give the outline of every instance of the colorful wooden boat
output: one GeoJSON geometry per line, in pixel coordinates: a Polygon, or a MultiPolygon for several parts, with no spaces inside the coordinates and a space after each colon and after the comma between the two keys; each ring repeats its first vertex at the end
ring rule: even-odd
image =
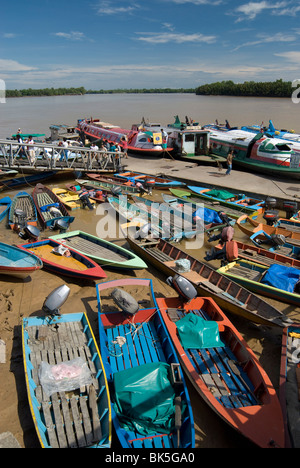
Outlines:
{"type": "MultiPolygon", "coordinates": [[[[59,187],[57,188],[53,188],[53,192],[64,205],[67,209],[72,211],[78,209],[82,208],[82,202],[78,194],[75,193],[59,187]]],[[[91,205],[95,205],[96,204],[94,200],[90,200],[91,205]]]]}
{"type": "Polygon", "coordinates": [[[41,448],[111,448],[112,428],[109,390],[101,356],[90,324],[85,313],[69,313],[60,315],[24,318],[22,326],[23,356],[26,384],[30,409],[41,448]],[[47,373],[41,373],[41,369],[50,369],[49,372],[62,371],[73,364],[73,371],[83,373],[83,384],[79,389],[68,373],[61,391],[54,391],[49,397],[47,393],[47,373]]]}
{"type": "Polygon", "coordinates": [[[271,237],[265,232],[261,230],[253,234],[250,238],[256,248],[262,248],[265,250],[268,248],[269,255],[275,255],[275,257],[279,262],[290,264],[295,267],[300,267],[300,247],[284,241],[281,237],[281,242],[277,241],[277,237],[271,237]]]}
{"type": "Polygon", "coordinates": [[[283,330],[282,339],[282,346],[280,370],[279,391],[279,397],[282,409],[286,430],[285,448],[300,448],[299,416],[300,408],[299,390],[300,386],[299,365],[300,326],[295,324],[287,327],[283,330]]]}
{"type": "Polygon", "coordinates": [[[79,230],[66,233],[62,233],[49,238],[52,239],[57,240],[65,245],[65,246],[73,248],[92,259],[103,267],[106,267],[120,269],[140,269],[147,268],[147,264],[134,253],[116,244],[92,235],[88,233],[79,230]]]}
{"type": "Polygon", "coordinates": [[[217,156],[222,157],[226,160],[229,150],[233,150],[235,155],[233,165],[248,170],[265,174],[275,175],[287,179],[300,179],[299,157],[299,153],[294,151],[293,146],[297,144],[276,138],[269,138],[265,135],[260,133],[254,135],[249,132],[241,130],[231,130],[224,132],[213,130],[210,134],[210,145],[212,154],[217,156]]]}
{"type": "Polygon", "coordinates": [[[12,201],[10,197],[6,196],[8,197],[2,197],[4,198],[0,199],[0,222],[4,219],[5,219],[9,212],[12,201]]]}
{"type": "Polygon", "coordinates": [[[83,181],[79,179],[77,181],[80,185],[84,185],[89,187],[96,188],[107,191],[112,193],[117,190],[124,194],[136,194],[140,193],[139,188],[128,183],[122,183],[120,179],[113,177],[105,176],[101,174],[96,174],[88,173],[87,175],[89,179],[83,181]]]}
{"type": "Polygon", "coordinates": [[[19,172],[16,170],[1,168],[0,171],[0,178],[3,178],[8,176],[9,175],[15,175],[19,172]]]}
{"type": "Polygon", "coordinates": [[[152,186],[156,189],[167,189],[171,187],[177,187],[184,186],[185,183],[167,178],[156,176],[149,175],[132,171],[126,171],[128,172],[117,173],[113,175],[116,177],[125,180],[132,183],[132,185],[136,185],[137,182],[146,183],[152,186]]]}
{"type": "Polygon", "coordinates": [[[41,259],[35,255],[30,252],[23,251],[16,247],[5,243],[0,242],[0,274],[7,275],[19,278],[25,278],[29,276],[35,272],[43,267],[43,263],[41,259]]]}
{"type": "MultiPolygon", "coordinates": [[[[290,245],[290,248],[285,247],[282,251],[281,248],[283,247],[273,248],[269,250],[258,244],[254,245],[247,244],[239,241],[235,241],[237,245],[238,249],[238,258],[253,261],[256,263],[262,264],[267,266],[269,265],[276,264],[289,265],[295,268],[300,268],[300,261],[299,256],[297,259],[297,255],[292,254],[288,257],[287,252],[291,253],[297,247],[290,245]]],[[[214,247],[220,250],[224,246],[220,244],[214,247]]]]}
{"type": "Polygon", "coordinates": [[[68,224],[72,223],[74,221],[74,217],[70,215],[68,211],[64,205],[52,191],[47,187],[42,184],[37,184],[33,191],[32,196],[37,210],[40,223],[43,229],[49,228],[53,229],[58,221],[62,221],[68,224]]]}
{"type": "Polygon", "coordinates": [[[117,126],[104,122],[102,122],[97,119],[78,120],[78,131],[88,137],[88,139],[97,140],[106,140],[111,143],[117,143],[122,147],[124,146],[123,139],[127,138],[127,149],[129,153],[147,156],[162,156],[167,151],[172,152],[174,148],[163,148],[161,138],[161,133],[159,134],[148,131],[141,131],[137,128],[127,129],[123,129],[117,126]]]}
{"type": "Polygon", "coordinates": [[[197,297],[186,303],[179,297],[157,298],[156,301],[158,309],[162,315],[170,334],[184,371],[198,393],[204,400],[223,420],[249,440],[262,448],[284,448],[284,427],[280,404],[274,388],[269,378],[254,354],[241,335],[214,301],[210,298],[197,297]]]}
{"type": "Polygon", "coordinates": [[[25,176],[19,177],[14,178],[0,182],[0,191],[2,191],[10,189],[12,190],[29,184],[31,185],[50,178],[54,176],[57,172],[58,171],[43,171],[45,172],[41,172],[33,174],[29,174],[25,176]]]}
{"type": "Polygon", "coordinates": [[[152,265],[158,270],[168,276],[172,276],[179,274],[189,280],[197,290],[199,296],[212,297],[221,309],[242,317],[248,320],[270,326],[278,326],[283,327],[291,322],[283,313],[269,303],[222,274],[215,270],[205,263],[197,259],[186,253],[176,246],[162,239],[151,242],[139,242],[128,237],[127,241],[134,251],[148,263],[152,265]],[[188,261],[190,267],[189,271],[183,272],[180,263],[188,261]]]}
{"type": "Polygon", "coordinates": [[[194,423],[190,400],[183,373],[170,337],[160,314],[155,305],[152,281],[147,279],[128,278],[106,282],[102,282],[96,285],[98,308],[100,350],[112,397],[112,418],[116,433],[123,448],[174,449],[192,449],[195,445],[194,423]],[[122,307],[118,301],[125,293],[134,304],[136,293],[144,298],[143,305],[140,309],[138,303],[135,315],[129,315],[124,302],[122,307]],[[177,406],[180,421],[174,429],[175,403],[181,401],[181,407],[177,406]],[[128,402],[127,410],[124,404],[127,395],[132,397],[132,402],[128,402]],[[158,381],[161,377],[161,386],[158,381]]]}
{"type": "Polygon", "coordinates": [[[250,237],[259,231],[264,231],[256,238],[264,240],[264,236],[265,232],[268,236],[282,235],[287,238],[288,242],[294,245],[300,246],[300,232],[294,231],[281,227],[272,226],[262,223],[258,222],[258,221],[251,218],[246,215],[242,215],[236,222],[236,224],[243,233],[250,237]]]}
{"type": "Polygon", "coordinates": [[[300,278],[300,269],[276,264],[269,266],[261,265],[249,260],[238,259],[237,261],[231,262],[216,271],[226,276],[240,284],[246,288],[258,294],[269,297],[273,299],[298,306],[300,305],[300,294],[293,291],[297,282],[300,278]]]}
{"type": "Polygon", "coordinates": [[[258,215],[264,211],[265,201],[257,199],[247,196],[244,194],[238,194],[230,192],[226,190],[216,189],[210,189],[205,187],[197,186],[188,186],[188,189],[197,194],[204,200],[217,201],[220,205],[224,206],[237,208],[246,213],[251,214],[257,213],[258,215]]]}
{"type": "MultiPolygon", "coordinates": [[[[35,242],[17,245],[19,248],[32,253],[43,260],[44,268],[54,273],[80,279],[93,280],[101,279],[106,277],[106,274],[103,270],[100,265],[99,265],[91,259],[73,249],[68,247],[68,256],[56,252],[59,246],[64,247],[61,243],[53,239],[45,239],[35,242]]],[[[62,253],[65,249],[60,249],[62,253]]]]}
{"type": "MultiPolygon", "coordinates": [[[[214,200],[204,199],[196,193],[186,190],[176,189],[170,188],[169,190],[172,194],[174,199],[178,201],[178,203],[189,203],[197,205],[202,205],[207,208],[209,208],[218,212],[221,211],[225,213],[229,217],[235,220],[239,218],[244,210],[244,208],[240,206],[239,207],[229,206],[231,207],[222,205],[219,201],[214,200]]],[[[258,212],[252,212],[248,213],[251,217],[255,218],[258,216],[258,212]]],[[[165,200],[165,197],[171,197],[164,194],[163,197],[165,200]]],[[[245,212],[247,211],[247,207],[245,207],[245,212]]]]}
{"type": "Polygon", "coordinates": [[[23,191],[15,195],[11,203],[11,204],[8,216],[8,224],[12,230],[16,230],[17,231],[21,228],[27,225],[37,226],[38,222],[37,211],[33,198],[29,193],[23,191]]]}

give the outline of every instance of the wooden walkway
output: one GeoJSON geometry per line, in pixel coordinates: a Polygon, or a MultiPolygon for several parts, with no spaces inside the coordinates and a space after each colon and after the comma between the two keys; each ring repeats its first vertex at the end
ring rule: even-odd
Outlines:
{"type": "Polygon", "coordinates": [[[66,149],[62,147],[45,143],[35,143],[31,146],[19,143],[13,140],[0,140],[0,167],[27,171],[31,170],[38,171],[46,171],[50,170],[67,171],[73,170],[82,171],[92,171],[97,173],[106,172],[118,172],[122,170],[121,158],[123,157],[123,152],[109,152],[105,153],[98,151],[91,150],[85,147],[73,146],[66,149]]]}

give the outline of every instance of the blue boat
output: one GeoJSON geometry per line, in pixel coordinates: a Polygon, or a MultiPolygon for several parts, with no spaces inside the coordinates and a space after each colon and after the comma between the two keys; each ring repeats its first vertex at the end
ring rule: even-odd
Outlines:
{"type": "Polygon", "coordinates": [[[256,215],[261,213],[264,211],[265,203],[263,200],[256,199],[248,196],[244,194],[237,194],[230,192],[226,190],[218,189],[210,189],[206,187],[196,186],[188,186],[188,189],[197,194],[204,200],[211,200],[219,202],[221,205],[235,208],[241,211],[250,215],[255,213],[256,215]]]}
{"type": "Polygon", "coordinates": [[[100,350],[106,374],[111,391],[112,407],[112,419],[116,433],[123,448],[141,448],[170,450],[175,448],[190,449],[195,446],[194,423],[190,400],[183,373],[169,334],[159,311],[155,306],[155,302],[152,281],[148,279],[127,278],[119,280],[100,283],[96,285],[98,308],[100,350]],[[145,299],[138,303],[131,294],[145,299]]]}
{"type": "Polygon", "coordinates": [[[0,199],[0,222],[7,216],[12,202],[11,198],[7,196],[8,197],[2,197],[4,198],[0,199]]]}
{"type": "MultiPolygon", "coordinates": [[[[254,245],[261,248],[263,246],[267,245],[270,252],[278,253],[285,256],[296,259],[300,264],[300,247],[296,245],[290,243],[282,236],[272,236],[267,233],[263,230],[259,230],[253,234],[250,238],[254,245]]],[[[296,266],[299,267],[299,265],[296,266]]]]}
{"type": "Polygon", "coordinates": [[[111,418],[110,399],[107,381],[100,353],[87,317],[85,313],[69,313],[67,314],[24,318],[22,324],[23,358],[27,391],[30,409],[38,438],[42,448],[103,448],[107,449],[111,447],[111,418]]]}
{"type": "Polygon", "coordinates": [[[38,223],[37,210],[32,197],[30,194],[24,191],[20,191],[17,195],[14,196],[10,206],[8,217],[8,224],[12,230],[18,231],[23,228],[27,225],[37,226],[38,223]]]}
{"type": "Polygon", "coordinates": [[[43,181],[52,177],[56,174],[57,171],[43,171],[45,172],[41,172],[33,174],[29,174],[25,176],[19,177],[14,178],[0,182],[0,190],[2,191],[8,189],[12,190],[21,186],[32,184],[42,181],[43,181]]]}
{"type": "Polygon", "coordinates": [[[138,183],[151,185],[154,189],[167,189],[170,187],[177,187],[184,186],[186,183],[159,176],[154,176],[141,173],[132,171],[126,171],[128,172],[117,173],[113,175],[122,180],[126,180],[127,182],[131,182],[132,185],[136,185],[138,183]]]}
{"type": "Polygon", "coordinates": [[[15,277],[24,279],[43,267],[43,263],[41,259],[32,253],[31,252],[23,251],[16,247],[5,243],[0,242],[0,274],[7,275],[15,277]]]}

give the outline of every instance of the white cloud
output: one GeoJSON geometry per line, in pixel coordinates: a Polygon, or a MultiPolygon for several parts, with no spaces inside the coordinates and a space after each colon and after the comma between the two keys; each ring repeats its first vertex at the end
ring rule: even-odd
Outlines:
{"type": "Polygon", "coordinates": [[[195,5],[218,5],[224,2],[222,1],[224,0],[213,0],[215,1],[209,0],[166,0],[178,4],[182,4],[191,3],[195,5]]]}
{"type": "Polygon", "coordinates": [[[207,36],[200,33],[187,34],[183,33],[175,33],[167,32],[163,33],[136,33],[141,35],[136,40],[143,41],[149,43],[156,44],[171,43],[169,42],[180,44],[189,42],[200,43],[198,42],[210,44],[216,42],[216,36],[210,35],[212,36],[207,36]]]}
{"type": "Polygon", "coordinates": [[[36,70],[36,68],[34,67],[21,64],[19,62],[12,60],[0,59],[0,72],[18,72],[36,70]]]}
{"type": "Polygon", "coordinates": [[[255,19],[257,15],[261,13],[265,10],[271,10],[271,13],[274,14],[274,11],[285,8],[287,6],[287,2],[283,1],[284,2],[279,2],[273,3],[266,1],[259,2],[251,2],[241,5],[234,10],[239,16],[238,22],[244,19],[252,20],[255,19]]]}
{"type": "Polygon", "coordinates": [[[130,14],[139,9],[140,8],[138,4],[131,3],[124,6],[119,5],[115,6],[112,1],[107,0],[103,0],[94,6],[94,7],[99,15],[113,15],[126,14],[130,14]]]}
{"type": "Polygon", "coordinates": [[[84,33],[76,31],[72,31],[68,33],[64,32],[61,32],[53,33],[55,36],[64,38],[70,40],[75,40],[75,41],[79,40],[83,40],[85,37],[84,33]]]}
{"type": "Polygon", "coordinates": [[[300,52],[298,51],[290,51],[288,52],[276,53],[273,55],[284,58],[293,63],[300,65],[300,52]]]}
{"type": "Polygon", "coordinates": [[[256,40],[246,42],[238,46],[234,49],[233,50],[235,51],[243,47],[255,46],[256,45],[269,43],[282,42],[292,42],[298,39],[297,37],[297,33],[286,34],[279,32],[278,33],[271,35],[262,34],[258,34],[256,40]]]}

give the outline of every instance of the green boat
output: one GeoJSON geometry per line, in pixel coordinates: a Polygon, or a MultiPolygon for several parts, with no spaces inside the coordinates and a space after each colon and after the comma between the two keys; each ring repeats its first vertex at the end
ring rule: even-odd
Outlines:
{"type": "Polygon", "coordinates": [[[248,289],[256,293],[282,302],[300,306],[300,295],[297,283],[300,278],[300,270],[289,266],[276,264],[269,266],[262,265],[248,260],[239,259],[218,269],[217,272],[226,276],[248,289]]]}
{"type": "Polygon", "coordinates": [[[90,258],[99,264],[103,267],[107,267],[119,269],[140,269],[147,268],[147,264],[133,252],[126,249],[113,243],[79,230],[59,234],[49,237],[52,239],[56,240],[90,258]]]}

